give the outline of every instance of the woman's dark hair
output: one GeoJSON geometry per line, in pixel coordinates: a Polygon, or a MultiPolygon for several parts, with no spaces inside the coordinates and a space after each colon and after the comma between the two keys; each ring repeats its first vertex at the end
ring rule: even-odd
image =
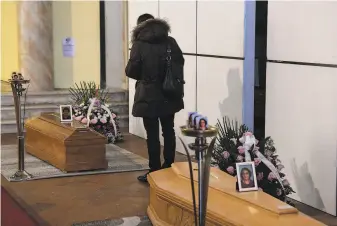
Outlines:
{"type": "Polygon", "coordinates": [[[64,107],[62,110],[62,112],[66,112],[64,111],[70,112],[70,108],[68,107],[64,107]]]}
{"type": "Polygon", "coordinates": [[[249,175],[249,177],[251,177],[252,173],[249,169],[245,167],[245,168],[242,169],[240,173],[241,179],[245,170],[246,171],[247,171],[249,175]]]}
{"type": "Polygon", "coordinates": [[[199,120],[199,125],[201,125],[201,121],[204,121],[205,122],[205,126],[207,126],[207,121],[203,118],[199,120]]]}
{"type": "Polygon", "coordinates": [[[155,19],[153,18],[155,17],[150,14],[149,14],[145,13],[147,14],[142,14],[142,15],[138,17],[137,21],[137,25],[138,25],[143,22],[150,19],[155,19]]]}

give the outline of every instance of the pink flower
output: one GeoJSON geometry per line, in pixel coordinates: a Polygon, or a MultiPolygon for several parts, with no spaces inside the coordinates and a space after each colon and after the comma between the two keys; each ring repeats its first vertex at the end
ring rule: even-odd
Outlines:
{"type": "Polygon", "coordinates": [[[264,175],[263,172],[258,172],[257,177],[258,182],[259,181],[262,180],[264,175]]]}
{"type": "Polygon", "coordinates": [[[234,174],[234,167],[230,166],[227,168],[227,172],[230,174],[234,174]]]}
{"type": "Polygon", "coordinates": [[[290,184],[288,180],[286,179],[285,179],[282,181],[284,187],[285,186],[289,186],[290,184]]]}
{"type": "Polygon", "coordinates": [[[100,107],[101,104],[99,100],[96,99],[94,105],[98,107],[100,107]]]}
{"type": "Polygon", "coordinates": [[[281,196],[282,194],[282,190],[278,188],[277,187],[276,192],[277,196],[281,196]]]}
{"type": "Polygon", "coordinates": [[[90,122],[92,124],[96,124],[97,123],[97,119],[95,118],[93,119],[91,119],[90,122]]]}
{"type": "Polygon", "coordinates": [[[105,124],[107,121],[105,118],[102,118],[100,119],[101,123],[105,124]]]}
{"type": "Polygon", "coordinates": [[[237,161],[240,162],[244,161],[243,160],[243,157],[240,155],[237,156],[237,161]]]}
{"type": "Polygon", "coordinates": [[[245,134],[244,132],[244,136],[250,136],[254,135],[250,132],[246,132],[245,134]]]}
{"type": "Polygon", "coordinates": [[[276,179],[276,175],[275,177],[274,173],[270,172],[268,176],[268,180],[272,181],[272,180],[276,179]]]}
{"type": "Polygon", "coordinates": [[[261,163],[261,159],[259,158],[254,158],[255,167],[256,166],[257,166],[261,163]]]}
{"type": "Polygon", "coordinates": [[[116,114],[112,113],[111,114],[113,119],[116,118],[116,114]]]}
{"type": "Polygon", "coordinates": [[[75,117],[76,122],[77,121],[81,121],[83,117],[82,115],[80,116],[75,117]]]}
{"type": "Polygon", "coordinates": [[[87,118],[84,118],[80,121],[84,124],[87,124],[88,120],[87,118]]]}
{"type": "Polygon", "coordinates": [[[245,150],[243,146],[240,146],[236,149],[238,149],[239,154],[244,154],[245,152],[245,150]]]}
{"type": "Polygon", "coordinates": [[[230,157],[230,153],[226,151],[225,151],[222,153],[224,158],[227,159],[230,157]]]}

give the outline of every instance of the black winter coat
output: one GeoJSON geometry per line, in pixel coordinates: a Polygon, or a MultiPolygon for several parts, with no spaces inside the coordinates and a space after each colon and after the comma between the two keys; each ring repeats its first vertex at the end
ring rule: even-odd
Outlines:
{"type": "Polygon", "coordinates": [[[174,38],[167,36],[170,31],[170,27],[166,21],[158,19],[151,19],[140,24],[133,30],[132,39],[132,47],[129,60],[125,70],[127,77],[137,80],[132,113],[134,117],[159,117],[173,114],[184,108],[184,104],[183,99],[177,100],[170,100],[165,97],[162,90],[162,83],[165,77],[166,67],[167,46],[170,44],[171,50],[172,61],[175,61],[181,65],[184,65],[184,60],[182,52],[174,38]]]}

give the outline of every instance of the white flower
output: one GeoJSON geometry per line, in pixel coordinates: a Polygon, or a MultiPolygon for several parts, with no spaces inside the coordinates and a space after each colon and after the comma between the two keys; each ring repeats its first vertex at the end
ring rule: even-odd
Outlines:
{"type": "Polygon", "coordinates": [[[278,170],[280,171],[285,168],[284,165],[280,164],[278,164],[277,167],[278,170]]]}
{"type": "Polygon", "coordinates": [[[98,119],[101,119],[103,117],[100,115],[98,115],[98,119]]]}
{"type": "Polygon", "coordinates": [[[245,137],[244,136],[239,139],[239,140],[242,144],[245,143],[245,137]]]}
{"type": "Polygon", "coordinates": [[[81,102],[80,107],[83,107],[84,105],[84,103],[82,103],[81,102]]]}
{"type": "Polygon", "coordinates": [[[230,139],[236,146],[237,142],[236,138],[232,138],[230,139]]]}
{"type": "Polygon", "coordinates": [[[84,106],[83,109],[87,109],[88,107],[89,106],[84,106]]]}
{"type": "Polygon", "coordinates": [[[109,107],[109,104],[105,104],[106,107],[109,107]]]}

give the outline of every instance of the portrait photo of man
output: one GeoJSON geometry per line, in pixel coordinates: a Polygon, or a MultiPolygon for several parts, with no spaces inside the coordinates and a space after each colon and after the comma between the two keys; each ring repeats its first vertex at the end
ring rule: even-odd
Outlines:
{"type": "Polygon", "coordinates": [[[61,105],[60,108],[60,114],[61,118],[60,116],[62,122],[71,122],[72,120],[72,109],[71,105],[61,105]]]}

